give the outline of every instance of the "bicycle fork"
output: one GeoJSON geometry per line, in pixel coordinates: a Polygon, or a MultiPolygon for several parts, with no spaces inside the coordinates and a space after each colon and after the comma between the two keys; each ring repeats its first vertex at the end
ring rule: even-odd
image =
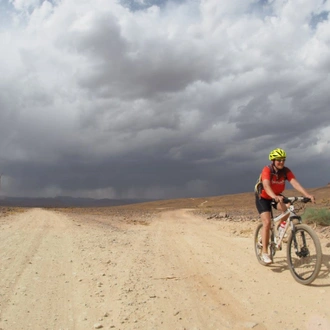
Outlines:
{"type": "Polygon", "coordinates": [[[292,237],[294,245],[295,253],[299,258],[307,257],[309,254],[309,252],[306,241],[305,233],[304,231],[300,231],[300,233],[302,241],[302,247],[299,249],[297,238],[296,233],[297,235],[297,232],[295,226],[293,226],[292,231],[292,237]]]}

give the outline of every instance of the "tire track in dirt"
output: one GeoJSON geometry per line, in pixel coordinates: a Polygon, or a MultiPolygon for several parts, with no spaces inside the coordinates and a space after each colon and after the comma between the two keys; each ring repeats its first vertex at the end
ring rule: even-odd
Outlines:
{"type": "Polygon", "coordinates": [[[6,251],[6,256],[1,256],[5,261],[1,266],[1,277],[0,286],[2,294],[1,301],[0,325],[5,329],[41,329],[51,325],[51,327],[61,327],[62,322],[74,328],[74,316],[72,312],[72,305],[71,296],[72,288],[70,283],[71,275],[71,268],[70,255],[72,250],[71,234],[67,235],[67,230],[70,230],[70,223],[64,218],[59,216],[54,212],[33,209],[13,219],[6,233],[6,237],[1,237],[1,251],[6,251]],[[34,310],[38,310],[36,318],[34,310]]]}
{"type": "Polygon", "coordinates": [[[186,210],[162,211],[146,222],[134,217],[133,223],[127,215],[116,217],[104,213],[96,214],[85,212],[68,214],[47,210],[34,209],[25,213],[0,219],[0,330],[23,330],[67,329],[87,330],[98,328],[121,330],[165,330],[268,329],[312,329],[325,330],[329,329],[328,307],[330,303],[329,270],[325,264],[323,278],[317,280],[315,286],[306,287],[294,282],[287,268],[284,255],[280,253],[276,255],[276,263],[268,268],[259,265],[254,254],[252,237],[242,237],[236,234],[242,224],[203,219],[186,210]]]}
{"type": "Polygon", "coordinates": [[[171,283],[171,292],[175,294],[170,300],[172,305],[175,300],[176,309],[180,311],[182,323],[188,328],[193,324],[199,329],[246,329],[250,328],[263,329],[249,314],[241,304],[221,282],[224,275],[223,268],[229,266],[223,260],[230,245],[227,238],[218,233],[214,233],[214,227],[207,226],[204,221],[195,217],[186,210],[165,212],[159,221],[155,223],[157,234],[154,238],[157,253],[164,260],[157,264],[158,268],[154,270],[154,274],[167,274],[177,280],[171,283]],[[213,239],[220,243],[214,244],[213,239]],[[181,298],[177,298],[180,292],[181,298]],[[219,266],[223,263],[224,267],[219,266]]]}
{"type": "Polygon", "coordinates": [[[32,212],[22,217],[13,217],[9,218],[11,224],[7,224],[8,232],[1,231],[0,241],[1,247],[0,252],[1,264],[0,268],[2,276],[1,277],[0,283],[6,286],[6,291],[8,295],[12,295],[19,280],[26,269],[30,264],[32,259],[36,252],[42,240],[42,236],[46,234],[48,229],[46,224],[36,223],[33,211],[32,212]]]}

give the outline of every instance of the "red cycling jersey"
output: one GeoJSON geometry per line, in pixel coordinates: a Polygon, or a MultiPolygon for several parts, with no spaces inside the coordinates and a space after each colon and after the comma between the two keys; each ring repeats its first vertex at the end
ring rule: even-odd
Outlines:
{"type": "MultiPolygon", "coordinates": [[[[261,179],[262,181],[267,180],[271,181],[270,182],[271,187],[274,193],[277,195],[281,194],[285,189],[285,180],[291,181],[295,177],[293,173],[289,168],[285,167],[281,170],[276,173],[271,173],[271,168],[270,170],[269,166],[265,166],[262,171],[261,175],[261,179]]],[[[263,188],[260,197],[261,197],[265,199],[272,199],[266,192],[263,188]]]]}

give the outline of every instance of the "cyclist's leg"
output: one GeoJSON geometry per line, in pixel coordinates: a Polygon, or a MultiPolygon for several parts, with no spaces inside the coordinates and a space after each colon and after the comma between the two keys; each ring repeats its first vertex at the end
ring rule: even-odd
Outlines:
{"type": "Polygon", "coordinates": [[[263,222],[262,233],[262,245],[263,250],[262,253],[268,254],[269,233],[270,232],[271,220],[271,200],[268,200],[260,197],[256,195],[256,207],[258,211],[261,218],[262,224],[263,222]]]}
{"type": "MultiPolygon", "coordinates": [[[[275,204],[274,208],[279,210],[283,212],[281,213],[285,213],[287,210],[289,206],[289,205],[286,204],[282,202],[280,202],[275,204]]],[[[289,217],[290,214],[289,213],[284,217],[283,217],[281,221],[286,221],[289,217]]]]}
{"type": "Polygon", "coordinates": [[[263,224],[262,231],[262,246],[263,244],[262,253],[268,254],[268,249],[269,237],[271,222],[271,213],[269,212],[264,212],[260,214],[261,220],[263,224]]]}
{"type": "Polygon", "coordinates": [[[280,202],[275,204],[275,208],[283,212],[283,213],[286,212],[288,207],[285,203],[280,201],[280,202]]]}

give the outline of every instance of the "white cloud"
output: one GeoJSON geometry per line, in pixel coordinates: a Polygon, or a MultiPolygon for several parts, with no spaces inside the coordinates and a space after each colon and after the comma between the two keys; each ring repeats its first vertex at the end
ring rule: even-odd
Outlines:
{"type": "MultiPolygon", "coordinates": [[[[73,195],[128,194],[131,198],[134,193],[147,195],[157,191],[162,197],[161,186],[168,193],[175,191],[205,191],[205,182],[218,181],[219,176],[230,177],[230,166],[219,173],[216,169],[222,161],[228,164],[251,160],[250,167],[255,166],[253,152],[267,161],[268,151],[278,144],[299,150],[307,146],[315,151],[315,159],[327,144],[326,131],[330,121],[328,109],[329,99],[330,44],[329,19],[323,13],[329,10],[329,4],[320,0],[299,2],[299,11],[293,2],[281,1],[235,1],[195,0],[179,2],[167,2],[160,6],[142,3],[149,8],[132,11],[113,1],[99,0],[27,1],[11,1],[13,21],[0,30],[0,66],[1,75],[0,82],[0,166],[20,180],[18,174],[25,168],[32,180],[41,171],[46,173],[41,181],[37,180],[35,190],[42,189],[59,193],[58,188],[73,195]],[[102,168],[111,168],[113,172],[121,170],[127,178],[132,175],[131,182],[121,182],[102,168]],[[191,164],[192,168],[178,178],[174,173],[191,164]],[[310,23],[313,16],[322,14],[322,20],[313,27],[310,23]],[[98,172],[108,177],[99,188],[98,172]],[[67,180],[64,172],[72,173],[72,180],[67,180]],[[145,184],[138,177],[146,175],[145,184]],[[90,179],[81,184],[81,177],[90,179]],[[63,163],[70,164],[64,170],[63,163]]],[[[245,178],[237,183],[237,190],[242,189],[245,178]]],[[[21,185],[27,184],[23,179],[21,185]]]]}
{"type": "Polygon", "coordinates": [[[40,3],[42,1],[38,0],[10,0],[9,2],[13,5],[15,9],[19,11],[28,10],[28,9],[37,7],[40,3]]]}

